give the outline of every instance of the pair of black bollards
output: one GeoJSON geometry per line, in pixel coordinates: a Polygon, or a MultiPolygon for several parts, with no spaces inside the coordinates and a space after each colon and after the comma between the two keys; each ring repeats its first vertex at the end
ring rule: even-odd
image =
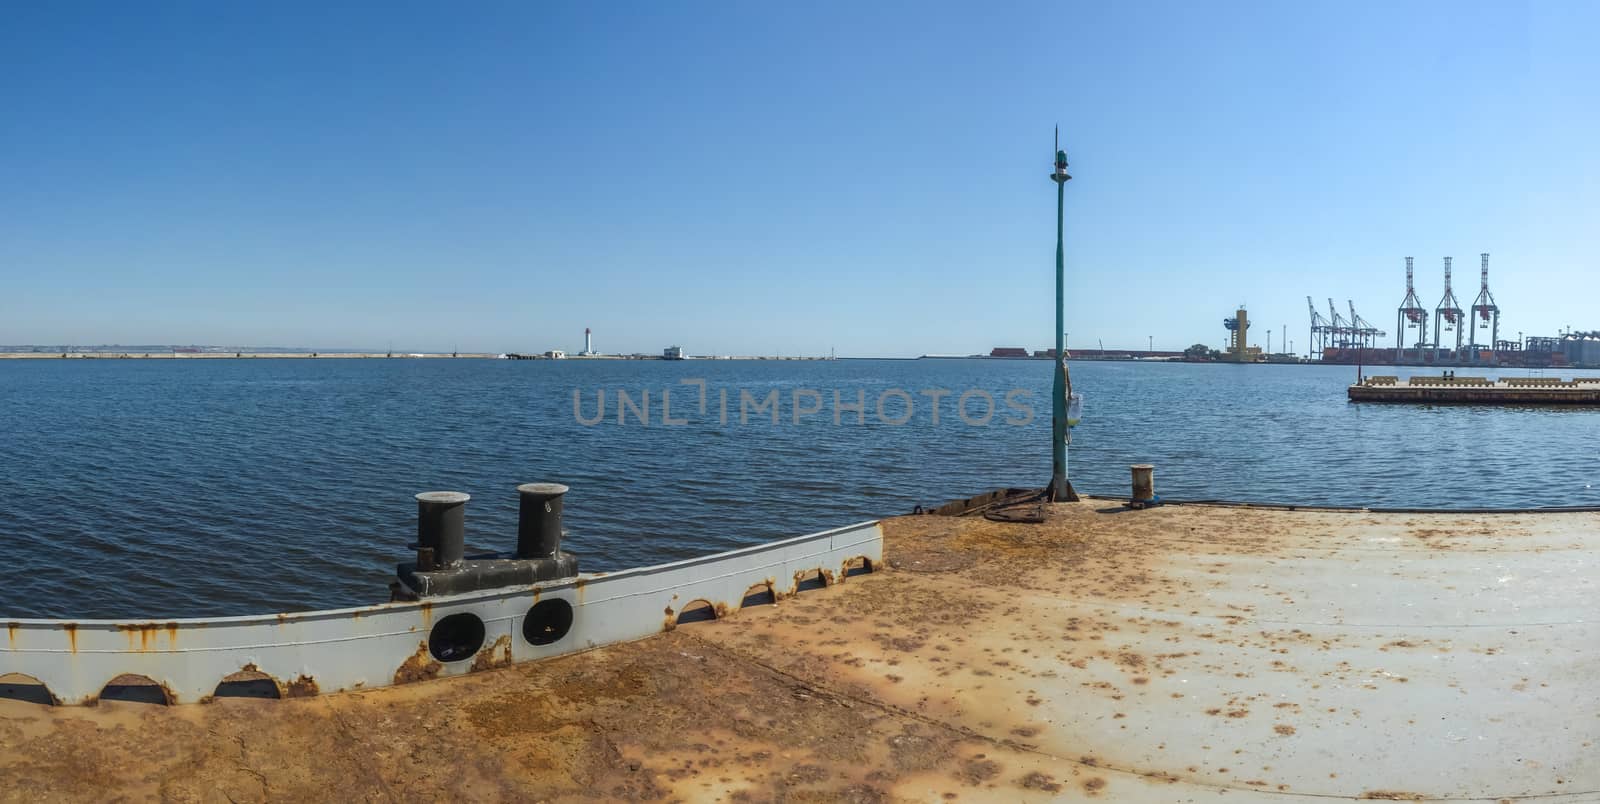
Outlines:
{"type": "MultiPolygon", "coordinates": [[[[465,492],[436,491],[415,494],[418,505],[416,570],[427,572],[460,568],[464,562],[465,506],[471,497],[465,492]]],[[[515,559],[551,559],[557,557],[561,549],[563,497],[570,489],[559,483],[528,483],[517,486],[519,497],[518,541],[515,559]]]]}

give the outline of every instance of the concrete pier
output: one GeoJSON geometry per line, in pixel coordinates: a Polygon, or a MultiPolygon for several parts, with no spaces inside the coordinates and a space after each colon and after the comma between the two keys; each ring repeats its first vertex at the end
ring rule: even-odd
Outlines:
{"type": "Polygon", "coordinates": [[[385,689],[284,700],[219,699],[212,704],[168,707],[112,700],[81,709],[0,700],[0,800],[178,799],[183,800],[564,800],[569,799],[935,801],[1312,801],[1371,799],[1590,801],[1600,798],[1600,701],[1592,692],[1600,670],[1599,580],[1592,569],[1600,548],[1600,514],[1390,514],[1172,505],[1141,511],[1093,499],[1049,506],[1043,525],[927,515],[884,520],[889,565],[772,603],[771,595],[643,640],[565,657],[385,689]]]}
{"type": "Polygon", "coordinates": [[[1362,382],[1348,386],[1348,396],[1351,401],[1424,404],[1535,405],[1600,405],[1600,377],[1589,377],[1566,380],[1554,377],[1534,377],[1495,379],[1478,376],[1457,376],[1452,372],[1443,376],[1413,377],[1408,379],[1379,375],[1366,377],[1362,382]]]}

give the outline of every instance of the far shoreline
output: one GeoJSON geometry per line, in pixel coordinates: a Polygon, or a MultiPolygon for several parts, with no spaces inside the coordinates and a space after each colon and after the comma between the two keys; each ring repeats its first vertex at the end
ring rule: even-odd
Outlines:
{"type": "MultiPolygon", "coordinates": [[[[0,360],[208,360],[297,359],[320,360],[338,359],[387,360],[494,360],[633,361],[685,362],[708,361],[739,362],[944,361],[1048,362],[1051,357],[929,354],[914,357],[872,356],[762,356],[758,355],[698,356],[670,359],[657,355],[567,355],[557,358],[542,354],[460,352],[446,353],[312,352],[263,351],[214,352],[31,351],[27,352],[0,352],[0,360]]],[[[1423,369],[1464,368],[1491,371],[1539,370],[1560,372],[1596,368],[1583,366],[1517,366],[1443,362],[1428,364],[1383,362],[1319,361],[1306,359],[1261,361],[1243,363],[1130,356],[1073,356],[1069,354],[1068,363],[1119,363],[1241,366],[1328,366],[1423,369]]]]}

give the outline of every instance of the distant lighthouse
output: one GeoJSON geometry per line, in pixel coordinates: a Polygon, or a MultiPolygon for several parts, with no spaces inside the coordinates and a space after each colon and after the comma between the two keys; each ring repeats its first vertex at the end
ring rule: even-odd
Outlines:
{"type": "Polygon", "coordinates": [[[586,356],[590,356],[594,354],[592,347],[592,336],[590,328],[586,327],[584,335],[585,339],[585,346],[582,355],[586,356]]]}

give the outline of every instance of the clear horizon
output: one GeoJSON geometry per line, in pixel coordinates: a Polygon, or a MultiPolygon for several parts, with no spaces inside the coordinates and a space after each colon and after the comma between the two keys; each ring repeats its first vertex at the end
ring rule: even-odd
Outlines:
{"type": "Polygon", "coordinates": [[[1589,44],[1600,10],[1590,3],[1230,4],[1222,9],[1171,2],[1107,6],[1027,4],[980,10],[951,5],[881,9],[834,3],[801,8],[483,5],[469,9],[292,3],[266,8],[98,4],[9,8],[0,37],[7,114],[0,121],[0,344],[285,344],[401,352],[577,352],[590,326],[598,352],[655,354],[675,343],[696,354],[906,356],[1051,346],[1055,197],[1049,174],[1052,128],[1059,123],[1075,179],[1066,186],[1067,329],[1071,346],[1171,350],[1224,342],[1221,320],[1242,302],[1252,311],[1252,344],[1306,348],[1306,297],[1355,307],[1393,342],[1407,256],[1416,257],[1417,293],[1430,311],[1442,296],[1441,257],[1455,257],[1454,293],[1465,307],[1478,293],[1478,253],[1487,252],[1504,338],[1600,328],[1588,302],[1600,292],[1600,157],[1590,142],[1600,122],[1600,57],[1589,44]]]}

